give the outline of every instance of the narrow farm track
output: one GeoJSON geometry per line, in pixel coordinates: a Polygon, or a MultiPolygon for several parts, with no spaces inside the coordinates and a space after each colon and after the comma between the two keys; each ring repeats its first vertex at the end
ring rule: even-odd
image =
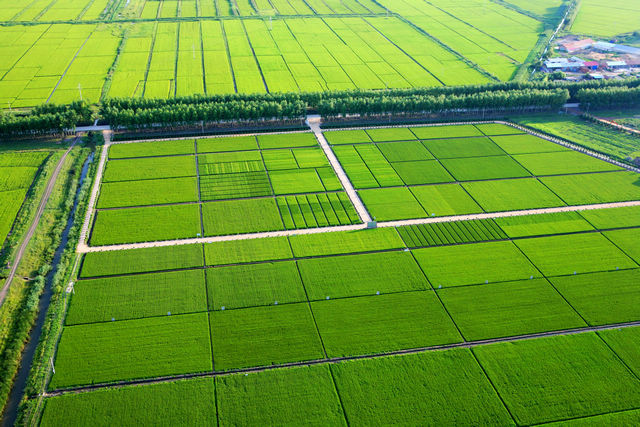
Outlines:
{"type": "Polygon", "coordinates": [[[190,374],[184,374],[136,380],[121,381],[113,383],[101,383],[51,391],[43,393],[44,398],[73,393],[80,393],[109,388],[120,388],[124,386],[164,383],[178,380],[196,378],[224,376],[243,373],[254,373],[283,368],[298,367],[337,363],[345,361],[369,359],[377,359],[383,357],[421,353],[459,348],[472,348],[484,345],[528,340],[546,337],[573,335],[583,333],[602,331],[640,326],[640,321],[635,321],[623,323],[603,325],[544,332],[507,337],[473,341],[465,341],[457,343],[379,353],[364,355],[341,357],[319,359],[301,362],[296,362],[224,371],[213,371],[190,374]]]}
{"type": "Polygon", "coordinates": [[[76,137],[72,143],[59,160],[48,182],[37,209],[36,214],[14,257],[12,265],[3,287],[0,291],[0,305],[1,307],[9,291],[10,286],[26,249],[30,241],[33,236],[45,209],[61,170],[67,157],[79,139],[76,137]]]}
{"type": "MultiPolygon", "coordinates": [[[[114,245],[89,247],[85,244],[80,244],[77,249],[78,253],[105,252],[132,249],[151,248],[203,243],[212,243],[225,241],[254,239],[272,237],[292,236],[296,235],[326,233],[330,232],[363,230],[367,228],[367,223],[351,225],[327,227],[243,234],[196,238],[114,245]]],[[[397,227],[401,226],[434,223],[451,222],[519,216],[533,215],[566,212],[635,206],[640,206],[640,201],[622,202],[561,207],[501,212],[452,216],[434,217],[382,222],[378,222],[376,227],[397,227]]]]}

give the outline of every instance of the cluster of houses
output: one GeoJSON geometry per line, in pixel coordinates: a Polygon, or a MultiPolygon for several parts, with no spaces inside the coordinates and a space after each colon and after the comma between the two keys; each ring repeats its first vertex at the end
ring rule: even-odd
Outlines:
{"type": "Polygon", "coordinates": [[[572,72],[589,73],[589,77],[597,79],[604,78],[602,74],[593,73],[593,71],[603,70],[612,71],[618,71],[631,68],[640,67],[640,48],[599,41],[595,41],[591,39],[569,41],[560,43],[558,47],[558,51],[572,54],[582,51],[609,53],[617,54],[618,58],[601,59],[597,60],[593,59],[582,59],[576,56],[568,57],[557,57],[551,58],[545,61],[543,67],[543,71],[548,72],[560,71],[565,72],[572,72]]]}

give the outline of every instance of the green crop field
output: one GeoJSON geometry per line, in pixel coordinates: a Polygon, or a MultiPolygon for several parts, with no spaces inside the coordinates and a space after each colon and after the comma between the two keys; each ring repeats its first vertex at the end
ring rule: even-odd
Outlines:
{"type": "Polygon", "coordinates": [[[578,34],[594,35],[604,37],[609,37],[637,30],[640,17],[640,10],[638,10],[637,5],[633,0],[616,0],[612,2],[608,2],[601,0],[585,0],[581,2],[577,15],[571,26],[571,31],[578,34]]]}

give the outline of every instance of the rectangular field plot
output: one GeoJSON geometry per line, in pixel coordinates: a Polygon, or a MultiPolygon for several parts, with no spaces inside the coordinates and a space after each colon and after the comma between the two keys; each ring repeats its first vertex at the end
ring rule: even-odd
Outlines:
{"type": "Polygon", "coordinates": [[[420,139],[429,139],[452,138],[460,138],[478,136],[484,136],[474,125],[451,125],[449,126],[435,126],[413,127],[409,129],[420,139]]]}
{"type": "Polygon", "coordinates": [[[471,138],[447,139],[422,141],[426,148],[436,157],[440,159],[468,157],[475,157],[499,155],[505,155],[504,151],[488,138],[484,137],[473,137],[471,138]]]}
{"type": "Polygon", "coordinates": [[[255,150],[259,148],[257,144],[257,140],[255,136],[237,136],[239,137],[229,136],[230,137],[200,138],[196,139],[197,149],[198,153],[221,152],[255,150]]]}
{"type": "Polygon", "coordinates": [[[637,267],[637,264],[599,233],[581,234],[524,239],[513,241],[520,248],[542,273],[548,276],[570,275],[576,273],[585,273],[637,267]]]}
{"type": "Polygon", "coordinates": [[[319,337],[308,304],[304,303],[220,311],[211,312],[211,330],[216,371],[255,366],[266,366],[280,363],[319,359],[324,355],[319,337]]]}
{"type": "Polygon", "coordinates": [[[369,295],[374,295],[379,292],[384,293],[430,289],[429,285],[423,274],[410,253],[394,251],[379,253],[303,259],[298,261],[298,266],[309,300],[321,300],[327,297],[334,298],[369,295]]]}
{"type": "Polygon", "coordinates": [[[421,205],[416,199],[408,188],[397,187],[399,188],[387,188],[360,190],[359,194],[364,204],[374,220],[381,221],[422,218],[428,215],[421,205]]]}
{"type": "Polygon", "coordinates": [[[394,142],[375,144],[389,162],[401,162],[425,160],[433,159],[434,158],[421,142],[417,141],[405,141],[401,142],[394,142]]]}
{"type": "Polygon", "coordinates": [[[517,155],[513,157],[534,175],[540,176],[592,172],[602,172],[607,171],[622,170],[622,168],[612,164],[576,151],[565,151],[563,152],[542,153],[517,155]]]}
{"type": "Polygon", "coordinates": [[[73,296],[66,319],[67,325],[139,318],[143,317],[160,316],[207,311],[205,279],[203,270],[187,270],[172,272],[123,276],[97,279],[81,280],[75,283],[73,296]]]}
{"type": "Polygon", "coordinates": [[[630,369],[634,372],[636,376],[640,374],[640,352],[637,344],[640,337],[640,328],[636,327],[628,327],[630,328],[606,330],[598,333],[601,338],[605,341],[630,369]]]}
{"type": "Polygon", "coordinates": [[[593,332],[575,335],[554,337],[475,347],[473,351],[510,411],[519,424],[533,424],[591,415],[637,407],[640,403],[640,393],[639,382],[626,368],[609,348],[593,332]]]}
{"type": "Polygon", "coordinates": [[[471,341],[582,327],[587,326],[580,317],[544,278],[529,280],[482,285],[448,288],[437,291],[445,307],[452,317],[465,339],[471,341]]]}
{"type": "Polygon", "coordinates": [[[363,425],[415,424],[420,425],[511,425],[512,419],[472,354],[467,348],[416,354],[349,361],[331,365],[337,388],[348,420],[356,420],[363,425]],[[464,411],[451,409],[465,407],[464,411]]]}
{"type": "Polygon", "coordinates": [[[345,192],[338,193],[324,193],[277,197],[276,201],[286,229],[308,228],[330,226],[357,224],[361,222],[359,216],[345,192]]]}
{"type": "Polygon", "coordinates": [[[496,218],[495,221],[506,233],[510,238],[521,237],[551,235],[561,233],[569,233],[586,231],[590,231],[594,229],[578,212],[561,212],[557,213],[529,215],[496,218]]]}
{"type": "Polygon", "coordinates": [[[490,139],[507,153],[513,155],[533,153],[561,152],[571,150],[563,146],[529,134],[520,134],[518,135],[514,135],[492,136],[490,139]]]}
{"type": "Polygon", "coordinates": [[[441,185],[417,186],[409,188],[413,195],[425,210],[429,216],[444,216],[465,214],[478,213],[483,212],[482,208],[473,200],[463,187],[458,184],[445,184],[441,185]]]}
{"type": "Polygon", "coordinates": [[[324,131],[323,134],[329,143],[333,145],[348,144],[364,143],[368,143],[372,142],[370,137],[365,130],[338,130],[336,131],[324,131]]]}
{"type": "Polygon", "coordinates": [[[205,236],[210,236],[235,234],[279,230],[283,230],[283,224],[275,200],[271,198],[236,200],[211,202],[203,204],[202,209],[202,216],[205,236]]]}
{"type": "Polygon", "coordinates": [[[289,239],[293,253],[297,257],[302,257],[343,254],[404,248],[405,246],[402,240],[394,228],[378,228],[378,229],[350,231],[292,236],[289,239]]]}
{"type": "Polygon", "coordinates": [[[243,263],[263,261],[287,259],[293,258],[291,247],[286,237],[273,237],[269,238],[265,238],[242,240],[234,240],[204,244],[204,250],[206,265],[223,265],[243,263]]]}
{"type": "Polygon", "coordinates": [[[304,288],[295,262],[291,261],[263,263],[214,268],[210,268],[206,271],[209,305],[213,309],[218,310],[223,307],[227,309],[297,302],[306,302],[307,300],[304,288]]]}
{"type": "Polygon", "coordinates": [[[194,202],[198,202],[198,196],[197,179],[194,177],[184,177],[182,178],[172,178],[152,179],[136,181],[107,182],[101,185],[100,194],[97,205],[98,209],[121,207],[133,207],[149,205],[194,202]]]}
{"type": "Polygon", "coordinates": [[[193,140],[177,140],[173,141],[156,141],[140,142],[124,144],[114,144],[110,146],[109,153],[109,158],[114,159],[162,156],[180,155],[195,154],[195,144],[193,140]]]}
{"type": "Polygon", "coordinates": [[[431,184],[453,182],[454,178],[450,174],[442,165],[440,162],[433,160],[429,160],[425,161],[407,161],[397,162],[392,164],[399,177],[403,180],[406,185],[431,184]]]}
{"type": "Polygon", "coordinates": [[[96,246],[113,244],[130,243],[150,241],[192,238],[201,233],[200,214],[199,204],[189,204],[187,205],[173,205],[99,211],[94,222],[90,243],[96,246]]]}
{"type": "Polygon", "coordinates": [[[509,156],[492,156],[488,157],[463,158],[449,159],[443,159],[442,163],[447,170],[459,181],[489,180],[493,179],[510,178],[527,177],[531,175],[529,172],[509,156]]]}
{"type": "Polygon", "coordinates": [[[55,362],[56,372],[49,385],[51,389],[70,386],[139,378],[208,371],[212,369],[210,344],[206,313],[200,313],[113,322],[65,327],[59,344],[55,362]]]}
{"type": "Polygon", "coordinates": [[[367,129],[366,132],[371,138],[374,142],[397,141],[406,141],[413,140],[417,139],[415,135],[407,128],[379,128],[377,129],[367,129]]]}
{"type": "Polygon", "coordinates": [[[103,182],[126,181],[179,177],[196,176],[196,165],[194,156],[172,156],[170,157],[123,159],[114,160],[107,163],[103,178],[103,182]]]}
{"type": "Polygon", "coordinates": [[[542,182],[569,204],[574,205],[597,203],[604,203],[635,200],[640,200],[640,179],[635,172],[623,172],[599,173],[546,177],[540,178],[542,182]]]}
{"type": "Polygon", "coordinates": [[[640,226],[640,206],[628,206],[630,207],[611,208],[605,209],[585,210],[579,213],[588,221],[595,227],[599,229],[608,229],[640,226]]]}
{"type": "Polygon", "coordinates": [[[506,241],[426,248],[412,251],[416,259],[434,288],[510,281],[540,277],[540,273],[518,249],[513,243],[506,241]]]}
{"type": "Polygon", "coordinates": [[[488,136],[510,135],[519,134],[525,133],[519,129],[504,124],[496,123],[486,123],[484,124],[479,124],[475,125],[482,133],[488,136]]]}
{"type": "Polygon", "coordinates": [[[138,386],[130,386],[100,390],[84,393],[63,395],[47,399],[40,425],[47,426],[73,425],[78,426],[98,425],[103,422],[117,418],[117,423],[124,425],[132,425],[140,423],[155,425],[166,423],[177,425],[187,419],[201,426],[216,426],[216,407],[214,397],[214,378],[204,378],[138,386]]]}
{"type": "Polygon", "coordinates": [[[470,182],[462,184],[464,188],[480,205],[485,211],[492,212],[531,209],[550,207],[564,206],[566,204],[562,200],[536,179],[528,178],[521,179],[510,179],[491,181],[484,181],[470,182]]]}
{"type": "Polygon", "coordinates": [[[287,148],[302,147],[314,147],[318,145],[318,142],[313,133],[306,132],[304,133],[290,133],[282,134],[260,135],[257,136],[258,144],[261,149],[287,148]]]}
{"type": "Polygon", "coordinates": [[[312,302],[311,307],[328,356],[333,357],[366,354],[452,343],[461,341],[459,334],[438,300],[433,291],[423,291],[340,299],[312,302]]]}
{"type": "Polygon", "coordinates": [[[636,228],[637,229],[616,230],[603,232],[603,234],[627,255],[640,264],[640,229],[636,228]]]}
{"type": "Polygon", "coordinates": [[[618,323],[640,320],[640,270],[636,269],[584,274],[550,278],[551,282],[556,288],[590,325],[598,325],[618,323]]]}
{"type": "Polygon", "coordinates": [[[436,246],[460,243],[476,242],[507,239],[507,236],[501,228],[491,219],[481,219],[477,220],[460,221],[424,224],[413,225],[398,227],[398,231],[409,248],[418,247],[436,246]]]}
{"type": "Polygon", "coordinates": [[[84,257],[80,276],[85,278],[109,276],[125,274],[193,268],[202,266],[204,261],[202,245],[183,245],[104,252],[87,253],[84,257]]]}
{"type": "Polygon", "coordinates": [[[251,425],[264,424],[275,425],[298,424],[346,426],[342,408],[328,366],[323,365],[266,371],[257,373],[223,376],[216,378],[216,392],[220,424],[225,425],[251,425]]]}

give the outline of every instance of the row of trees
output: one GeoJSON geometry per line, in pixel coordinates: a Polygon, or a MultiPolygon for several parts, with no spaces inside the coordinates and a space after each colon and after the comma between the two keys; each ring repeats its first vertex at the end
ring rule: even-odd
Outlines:
{"type": "Polygon", "coordinates": [[[624,107],[640,105],[640,87],[607,87],[596,89],[581,89],[576,95],[577,100],[584,108],[597,109],[624,107]]]}
{"type": "Polygon", "coordinates": [[[91,122],[92,111],[87,103],[83,101],[77,101],[67,105],[63,105],[47,104],[36,107],[28,114],[14,113],[0,113],[0,135],[30,135],[47,134],[61,132],[66,129],[73,129],[76,125],[91,122]]]}

